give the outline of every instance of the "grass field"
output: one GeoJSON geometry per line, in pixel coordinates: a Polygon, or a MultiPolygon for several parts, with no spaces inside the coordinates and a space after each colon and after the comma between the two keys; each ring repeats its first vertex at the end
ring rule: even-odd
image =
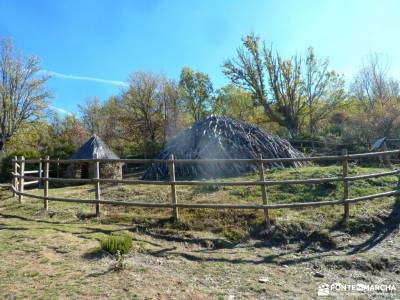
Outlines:
{"type": "MultiPolygon", "coordinates": [[[[3,298],[136,298],[143,299],[162,298],[226,299],[231,298],[317,298],[317,287],[323,283],[353,283],[376,284],[380,282],[399,284],[400,261],[398,255],[400,248],[398,225],[400,221],[398,201],[391,197],[351,205],[350,220],[347,225],[341,223],[343,206],[331,206],[292,210],[286,209],[270,211],[274,222],[273,231],[267,234],[264,230],[262,211],[244,210],[180,209],[180,222],[173,222],[170,209],[127,208],[105,205],[99,218],[93,217],[94,205],[51,202],[47,213],[42,210],[43,202],[27,198],[22,205],[6,190],[1,190],[0,198],[0,291],[3,298]],[[133,239],[133,249],[126,257],[127,266],[122,270],[116,271],[114,257],[98,249],[100,239],[113,234],[129,234],[133,239]]],[[[178,202],[183,203],[262,203],[260,187],[208,187],[178,187],[178,202]]],[[[343,196],[340,182],[308,186],[300,185],[268,187],[270,203],[281,203],[339,199],[343,196]]],[[[157,186],[120,186],[102,186],[102,198],[136,201],[163,202],[169,201],[169,188],[157,186]]],[[[324,167],[310,166],[299,169],[269,170],[267,174],[269,180],[327,177],[341,175],[341,168],[337,166],[324,167]]],[[[390,177],[357,181],[349,188],[352,197],[396,189],[398,177],[390,177]]],[[[94,199],[93,186],[84,185],[76,187],[52,188],[49,196],[94,199]]],[[[383,169],[351,166],[350,175],[385,171],[383,169]]],[[[258,176],[250,174],[239,179],[254,179],[258,176]]],[[[29,192],[42,194],[43,190],[30,190],[29,192]]]]}

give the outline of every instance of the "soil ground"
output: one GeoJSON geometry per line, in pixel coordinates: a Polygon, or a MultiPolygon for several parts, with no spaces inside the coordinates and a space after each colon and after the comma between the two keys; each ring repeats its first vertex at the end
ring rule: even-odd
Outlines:
{"type": "MultiPolygon", "coordinates": [[[[154,209],[138,209],[104,206],[101,217],[95,219],[91,214],[95,209],[90,205],[50,202],[50,211],[44,212],[40,201],[26,198],[20,205],[7,189],[0,190],[0,294],[3,299],[35,298],[40,299],[101,299],[105,298],[132,299],[300,299],[319,298],[318,289],[325,284],[394,286],[396,290],[384,293],[377,291],[329,291],[328,298],[382,299],[380,298],[400,298],[400,205],[398,199],[386,198],[351,206],[350,222],[346,225],[340,222],[343,208],[339,206],[296,210],[280,210],[272,213],[274,224],[272,232],[266,233],[262,223],[262,212],[255,211],[209,210],[181,210],[181,222],[172,222],[169,211],[154,209]],[[133,249],[125,258],[126,266],[121,270],[117,269],[115,258],[99,248],[99,240],[111,234],[129,234],[135,243],[133,249]]],[[[199,189],[185,188],[177,191],[181,201],[205,202],[210,201],[233,202],[259,201],[260,192],[253,188],[240,188],[224,189],[211,187],[199,189]]],[[[341,191],[339,185],[326,185],[322,187],[270,189],[271,199],[276,202],[305,200],[305,196],[315,199],[336,199],[341,191]]],[[[119,186],[103,187],[103,196],[158,201],[168,198],[168,190],[119,186]]],[[[375,179],[351,187],[353,196],[390,189],[397,184],[397,177],[375,179]]],[[[298,173],[312,177],[325,174],[334,176],[340,169],[308,167],[301,170],[287,170],[272,172],[270,179],[297,177],[298,173]]],[[[93,198],[93,188],[88,186],[53,188],[50,195],[86,198],[93,198]]],[[[354,173],[377,171],[373,168],[354,167],[354,173]]],[[[42,193],[39,188],[28,192],[42,193]]]]}

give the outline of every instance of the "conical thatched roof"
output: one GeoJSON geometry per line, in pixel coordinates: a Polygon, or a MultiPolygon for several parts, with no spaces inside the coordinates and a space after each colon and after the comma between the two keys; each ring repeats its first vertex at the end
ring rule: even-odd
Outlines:
{"type": "Polygon", "coordinates": [[[75,159],[91,159],[96,158],[97,154],[97,158],[104,159],[119,159],[119,158],[105,143],[99,136],[95,135],[94,135],[70,158],[75,159]]]}
{"type": "MultiPolygon", "coordinates": [[[[160,159],[168,159],[170,154],[174,154],[176,159],[258,159],[261,154],[263,158],[295,158],[303,156],[300,152],[293,148],[287,140],[283,139],[276,135],[265,133],[255,126],[247,123],[226,117],[211,116],[201,121],[194,123],[192,127],[181,132],[175,139],[168,143],[158,157],[160,159]]],[[[206,178],[224,176],[236,176],[249,171],[257,169],[257,164],[243,163],[213,163],[209,164],[176,164],[176,172],[177,176],[201,177],[206,178]]],[[[153,164],[144,175],[144,179],[160,179],[168,177],[168,167],[164,164],[153,164]]],[[[292,162],[285,165],[294,167],[301,166],[303,162],[292,162]]],[[[283,164],[276,163],[272,166],[283,167],[283,164]]]]}

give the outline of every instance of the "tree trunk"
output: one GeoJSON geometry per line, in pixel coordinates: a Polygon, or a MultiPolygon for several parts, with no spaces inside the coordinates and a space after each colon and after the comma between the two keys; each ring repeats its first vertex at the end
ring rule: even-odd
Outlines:
{"type": "Polygon", "coordinates": [[[0,140],[0,155],[3,155],[5,152],[5,146],[6,142],[1,139],[0,140]]]}
{"type": "Polygon", "coordinates": [[[316,123],[313,117],[311,116],[313,115],[310,115],[309,124],[309,132],[312,136],[316,131],[316,123]]]}
{"type": "Polygon", "coordinates": [[[289,126],[287,127],[288,129],[290,138],[294,138],[298,136],[300,132],[299,128],[297,127],[299,126],[289,126]]]}

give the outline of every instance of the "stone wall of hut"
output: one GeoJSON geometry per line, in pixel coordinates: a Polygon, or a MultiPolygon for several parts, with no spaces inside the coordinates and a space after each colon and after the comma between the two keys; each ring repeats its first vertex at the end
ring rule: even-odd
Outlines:
{"type": "Polygon", "coordinates": [[[81,178],[81,165],[79,164],[72,163],[68,165],[65,178],[81,178]]]}
{"type": "MultiPolygon", "coordinates": [[[[95,164],[93,163],[90,164],[86,163],[73,163],[68,166],[66,174],[66,178],[82,178],[83,174],[82,175],[82,170],[87,169],[88,178],[95,178],[96,174],[95,173],[95,164]]],[[[122,163],[100,163],[100,178],[115,179],[122,179],[122,163]]]]}
{"type": "Polygon", "coordinates": [[[116,179],[122,179],[122,164],[120,163],[100,163],[100,176],[101,178],[116,179]]]}

